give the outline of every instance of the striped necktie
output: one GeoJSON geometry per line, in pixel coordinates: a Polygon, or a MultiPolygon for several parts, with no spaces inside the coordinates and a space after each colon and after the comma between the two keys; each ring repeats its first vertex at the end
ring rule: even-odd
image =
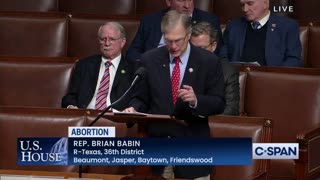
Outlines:
{"type": "Polygon", "coordinates": [[[104,74],[100,82],[99,88],[98,91],[96,98],[96,102],[95,107],[97,110],[102,110],[106,109],[107,105],[106,105],[108,93],[109,91],[109,84],[110,80],[109,67],[113,64],[109,61],[108,60],[105,64],[106,67],[105,70],[104,74]]]}
{"type": "Polygon", "coordinates": [[[260,23],[258,21],[254,21],[251,23],[252,29],[256,30],[259,29],[260,23]]]}

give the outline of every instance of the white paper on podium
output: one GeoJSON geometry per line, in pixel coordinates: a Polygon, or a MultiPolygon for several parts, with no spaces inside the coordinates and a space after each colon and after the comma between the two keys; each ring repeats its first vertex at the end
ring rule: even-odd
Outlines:
{"type": "Polygon", "coordinates": [[[1,174],[0,176],[0,180],[59,180],[64,179],[64,177],[54,176],[38,176],[22,175],[9,175],[1,174]]]}
{"type": "Polygon", "coordinates": [[[67,178],[70,180],[102,180],[104,179],[100,179],[88,178],[67,178]]]}
{"type": "Polygon", "coordinates": [[[262,66],[256,61],[252,62],[245,62],[237,61],[233,61],[229,63],[233,64],[246,65],[258,66],[262,66]]]}
{"type": "MultiPolygon", "coordinates": [[[[24,175],[20,175],[0,174],[0,180],[59,180],[64,179],[64,177],[56,176],[38,176],[24,175]]],[[[88,178],[67,178],[70,180],[102,180],[104,179],[88,178]]]]}
{"type": "Polygon", "coordinates": [[[136,113],[123,112],[117,111],[119,112],[114,112],[113,111],[114,115],[125,115],[140,116],[145,116],[149,115],[146,113],[134,112],[136,113]]]}
{"type": "Polygon", "coordinates": [[[0,175],[0,180],[29,180],[32,178],[29,176],[25,176],[11,175],[0,175]]]}
{"type": "Polygon", "coordinates": [[[51,177],[44,177],[38,176],[40,177],[34,176],[32,176],[31,179],[34,180],[57,180],[64,179],[64,177],[55,177],[57,176],[51,177]]]}

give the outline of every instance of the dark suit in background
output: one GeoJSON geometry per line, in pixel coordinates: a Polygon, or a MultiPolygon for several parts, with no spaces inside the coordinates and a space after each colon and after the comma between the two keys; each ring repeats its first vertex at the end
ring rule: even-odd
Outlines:
{"type": "MultiPolygon", "coordinates": [[[[265,58],[267,66],[302,66],[301,54],[302,50],[301,45],[299,38],[299,28],[298,23],[293,20],[285,17],[271,15],[267,23],[267,29],[265,47],[265,58]]],[[[244,17],[232,21],[228,24],[224,33],[224,47],[221,49],[220,54],[221,57],[226,57],[232,62],[240,61],[245,43],[247,27],[249,23],[244,17]]]]}
{"type": "MultiPolygon", "coordinates": [[[[163,17],[168,10],[169,9],[147,16],[143,17],[141,21],[140,20],[140,25],[136,34],[127,52],[126,58],[130,61],[135,61],[140,58],[141,54],[151,49],[158,47],[160,40],[162,36],[161,29],[161,22],[163,17]]],[[[218,39],[220,43],[218,46],[223,45],[221,29],[220,24],[218,17],[213,14],[194,8],[192,19],[192,23],[196,23],[198,22],[205,21],[211,23],[214,28],[218,31],[218,39]]],[[[219,46],[218,48],[217,53],[219,50],[219,46]]]]}
{"type": "MultiPolygon", "coordinates": [[[[101,55],[94,55],[96,56],[91,56],[84,59],[80,60],[76,63],[74,71],[72,77],[69,89],[66,95],[62,100],[62,107],[66,108],[68,105],[72,105],[76,106],[80,108],[86,108],[89,104],[93,97],[96,89],[102,57],[101,55]]],[[[127,62],[123,57],[120,61],[111,90],[110,99],[111,103],[113,102],[122,96],[124,92],[128,89],[131,84],[134,71],[133,63],[127,62]]],[[[129,96],[118,104],[113,107],[118,110],[122,110],[126,108],[128,104],[130,98],[129,96]]]]}
{"type": "Polygon", "coordinates": [[[225,96],[226,104],[225,108],[223,112],[224,115],[229,115],[238,116],[240,112],[239,110],[240,108],[240,103],[239,105],[240,97],[239,72],[237,68],[231,64],[230,64],[228,60],[224,58],[221,58],[220,61],[222,66],[224,78],[225,90],[225,96]]]}
{"type": "MultiPolygon", "coordinates": [[[[153,124],[149,126],[149,132],[152,136],[163,137],[171,136],[172,137],[210,137],[210,131],[208,121],[208,116],[222,113],[225,105],[224,96],[224,86],[222,68],[219,60],[213,54],[206,50],[195,47],[191,45],[190,55],[188,61],[181,85],[187,85],[192,86],[197,98],[197,109],[191,108],[188,103],[184,103],[181,99],[177,99],[176,105],[174,108],[172,97],[170,72],[169,63],[169,53],[166,47],[162,47],[151,50],[141,56],[141,65],[147,69],[147,76],[141,82],[137,91],[134,95],[132,100],[130,106],[141,112],[148,112],[154,114],[158,114],[173,115],[180,119],[183,119],[188,125],[187,127],[175,126],[164,123],[153,124]]],[[[175,178],[194,178],[208,175],[212,170],[212,166],[175,166],[175,178]]],[[[161,174],[163,168],[158,168],[158,173],[161,174]]]]}
{"type": "MultiPolygon", "coordinates": [[[[226,106],[223,113],[225,115],[231,115],[235,116],[239,115],[240,88],[239,87],[239,72],[237,68],[231,64],[230,64],[228,60],[224,58],[219,58],[221,63],[223,71],[225,88],[225,94],[226,106]]],[[[194,46],[202,48],[211,52],[215,55],[214,51],[219,43],[217,40],[217,33],[209,22],[200,22],[193,25],[192,30],[190,41],[194,46]]]]}

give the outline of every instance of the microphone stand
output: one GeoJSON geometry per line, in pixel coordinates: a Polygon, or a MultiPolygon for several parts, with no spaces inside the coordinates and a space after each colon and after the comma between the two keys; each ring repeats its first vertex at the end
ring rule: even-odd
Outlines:
{"type": "MultiPolygon", "coordinates": [[[[136,78],[135,78],[130,86],[121,97],[112,103],[96,117],[89,125],[89,127],[93,126],[97,121],[115,105],[121,101],[128,93],[134,86],[138,80],[140,76],[136,76],[136,78]]],[[[83,168],[82,170],[82,165],[79,165],[79,169],[78,176],[80,178],[82,178],[82,174],[83,168]]]]}
{"type": "Polygon", "coordinates": [[[89,124],[89,127],[94,125],[103,115],[111,109],[111,108],[122,100],[134,86],[138,78],[135,78],[132,83],[131,85],[121,97],[114,102],[112,103],[101,113],[89,124]]]}

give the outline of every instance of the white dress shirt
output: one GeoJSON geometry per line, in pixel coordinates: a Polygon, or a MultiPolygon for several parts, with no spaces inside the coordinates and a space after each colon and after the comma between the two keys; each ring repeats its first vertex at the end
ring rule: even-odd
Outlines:
{"type": "MultiPolygon", "coordinates": [[[[107,97],[107,105],[108,107],[111,103],[110,96],[112,88],[112,87],[116,73],[118,67],[121,59],[121,54],[115,58],[109,61],[112,63],[109,68],[110,79],[109,84],[109,89],[107,97]]],[[[95,109],[96,99],[96,98],[98,91],[100,83],[101,80],[104,74],[104,72],[106,68],[105,64],[107,61],[107,59],[103,57],[102,56],[102,61],[101,61],[99,74],[97,84],[96,86],[94,95],[91,101],[87,107],[87,109],[95,109]]]]}
{"type": "Polygon", "coordinates": [[[268,14],[257,22],[259,22],[261,24],[256,28],[259,29],[265,25],[268,21],[270,16],[270,11],[268,11],[268,14]]]}

